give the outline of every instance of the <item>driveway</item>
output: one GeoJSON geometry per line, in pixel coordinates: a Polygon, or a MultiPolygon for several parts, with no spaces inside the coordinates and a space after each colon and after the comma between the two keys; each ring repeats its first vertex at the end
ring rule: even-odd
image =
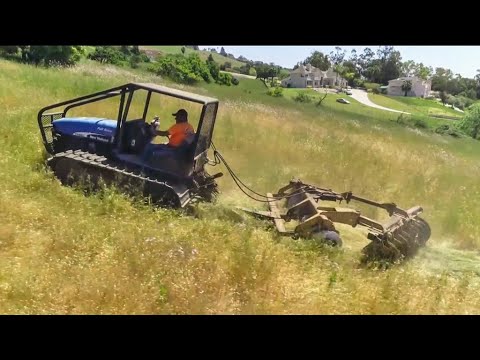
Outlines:
{"type": "Polygon", "coordinates": [[[231,72],[225,71],[219,71],[223,73],[228,73],[232,75],[232,76],[239,77],[247,78],[252,79],[256,79],[256,77],[254,76],[243,74],[231,72]]]}
{"type": "Polygon", "coordinates": [[[352,94],[351,97],[353,98],[364,105],[383,110],[388,111],[399,113],[407,114],[411,114],[410,113],[392,109],[381,106],[374,103],[368,98],[368,94],[366,91],[357,89],[353,89],[351,90],[352,94]]]}

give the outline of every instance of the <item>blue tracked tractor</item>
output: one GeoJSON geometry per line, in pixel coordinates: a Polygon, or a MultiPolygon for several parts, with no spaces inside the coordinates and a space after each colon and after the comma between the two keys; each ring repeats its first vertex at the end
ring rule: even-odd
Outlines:
{"type": "Polygon", "coordinates": [[[221,176],[221,173],[211,176],[205,171],[205,166],[208,162],[207,155],[213,133],[219,100],[150,83],[130,83],[124,85],[48,106],[38,112],[38,122],[45,148],[51,157],[46,161],[63,184],[71,184],[87,177],[90,183],[96,185],[101,179],[104,183],[119,185],[151,198],[154,203],[180,208],[184,207],[194,199],[213,200],[218,193],[215,178],[221,176]],[[151,96],[167,96],[199,104],[203,107],[193,141],[187,142],[175,148],[155,153],[149,157],[145,157],[146,146],[156,134],[151,129],[158,126],[158,119],[149,123],[146,118],[151,100],[157,100],[151,96]],[[118,115],[115,120],[95,117],[69,117],[68,112],[72,109],[113,98],[117,100],[118,115]],[[133,96],[143,93],[145,100],[142,118],[129,117],[133,96]]]}

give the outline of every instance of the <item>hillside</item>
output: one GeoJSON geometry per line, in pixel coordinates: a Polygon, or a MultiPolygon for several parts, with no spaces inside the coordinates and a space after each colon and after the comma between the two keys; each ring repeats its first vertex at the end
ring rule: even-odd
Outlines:
{"type": "MultiPolygon", "coordinates": [[[[211,53],[214,61],[221,65],[222,65],[226,62],[230,62],[232,67],[240,67],[246,64],[240,61],[223,56],[217,53],[207,51],[203,50],[195,50],[191,48],[185,48],[185,55],[194,52],[198,53],[202,60],[207,60],[211,53]]],[[[181,54],[181,50],[182,46],[141,46],[140,49],[145,50],[154,51],[158,52],[162,54],[181,54]]]]}
{"type": "Polygon", "coordinates": [[[455,117],[460,119],[463,114],[449,107],[444,106],[435,100],[412,97],[390,96],[375,94],[368,94],[371,101],[379,105],[402,111],[408,112],[413,114],[417,114],[439,116],[448,116],[455,117]]]}
{"type": "MultiPolygon", "coordinates": [[[[480,211],[476,199],[480,194],[479,142],[469,139],[457,139],[399,125],[395,115],[374,109],[366,110],[360,103],[348,108],[329,96],[323,106],[295,103],[289,95],[279,99],[265,95],[266,89],[260,81],[243,79],[238,86],[223,87],[214,83],[191,87],[172,84],[152,75],[86,61],[77,67],[45,69],[0,60],[0,108],[4,111],[0,129],[3,145],[0,149],[0,253],[0,312],[7,314],[371,314],[480,314],[480,264],[480,211]],[[38,110],[43,106],[131,81],[156,82],[218,97],[221,101],[213,139],[216,146],[245,183],[261,193],[277,190],[293,177],[339,191],[351,190],[356,194],[380,201],[395,201],[401,208],[420,204],[425,210],[424,217],[432,226],[432,239],[414,260],[384,271],[358,267],[359,250],[368,243],[364,230],[339,226],[345,245],[342,249],[333,249],[314,242],[278,237],[268,223],[253,219],[235,210],[236,205],[262,209],[264,204],[254,203],[243,195],[228,176],[219,179],[221,194],[218,205],[205,204],[198,207],[194,216],[166,209],[155,209],[131,200],[111,189],[99,194],[86,196],[81,191],[61,186],[43,166],[45,156],[36,120],[38,110]]],[[[180,105],[176,100],[164,100],[162,118],[180,105]]],[[[87,114],[107,114],[110,109],[93,106],[87,114]]],[[[379,213],[366,210],[365,215],[375,218],[379,213]]]]}

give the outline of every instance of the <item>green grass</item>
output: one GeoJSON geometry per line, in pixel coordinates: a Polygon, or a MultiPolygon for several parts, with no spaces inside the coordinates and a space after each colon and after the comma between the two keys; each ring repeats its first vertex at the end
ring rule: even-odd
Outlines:
{"type": "MultiPolygon", "coordinates": [[[[187,313],[210,314],[320,314],[480,314],[479,282],[480,212],[476,199],[480,196],[478,159],[480,155],[480,142],[469,139],[455,139],[397,125],[381,112],[367,112],[358,104],[342,105],[327,97],[324,106],[294,103],[287,92],[285,98],[270,98],[260,81],[241,81],[237,87],[222,87],[214,84],[192,87],[174,85],[150,74],[87,62],[70,69],[43,69],[0,60],[0,133],[3,145],[0,149],[0,312],[6,314],[183,314],[187,313]],[[222,194],[217,205],[206,204],[198,207],[195,216],[164,209],[155,209],[131,200],[113,190],[86,197],[80,190],[62,186],[43,166],[44,153],[36,120],[38,109],[49,104],[131,81],[157,82],[222,98],[213,138],[217,147],[244,182],[260,192],[275,191],[295,176],[305,181],[339,191],[351,190],[356,194],[380,201],[394,201],[401,207],[420,205],[425,208],[424,218],[431,224],[433,235],[428,244],[414,260],[386,271],[358,268],[360,249],[368,243],[363,229],[339,226],[345,245],[342,249],[331,249],[311,241],[298,241],[277,236],[269,223],[253,219],[235,210],[236,206],[263,208],[262,204],[253,203],[238,190],[228,176],[218,179],[222,194]]],[[[152,104],[164,116],[180,103],[166,99],[162,104],[152,104]]],[[[103,114],[110,110],[100,104],[87,110],[85,114],[103,114]]],[[[376,217],[380,212],[365,210],[365,216],[376,217]]],[[[226,172],[222,166],[210,170],[226,172]]],[[[192,120],[198,114],[192,107],[192,120]]]]}
{"type": "Polygon", "coordinates": [[[443,105],[432,99],[425,99],[413,97],[389,96],[378,94],[368,94],[369,99],[376,104],[397,110],[408,112],[412,114],[425,115],[427,116],[432,115],[444,115],[462,118],[462,114],[461,113],[443,105]]]}
{"type": "MultiPolygon", "coordinates": [[[[185,54],[189,54],[195,52],[199,54],[200,58],[204,60],[208,59],[208,58],[211,53],[214,60],[221,65],[228,61],[231,63],[232,67],[240,67],[246,64],[243,62],[223,56],[219,54],[203,50],[194,50],[190,48],[186,48],[185,54]]],[[[141,49],[146,49],[159,51],[164,54],[181,54],[181,50],[182,46],[141,46],[141,49]]]]}

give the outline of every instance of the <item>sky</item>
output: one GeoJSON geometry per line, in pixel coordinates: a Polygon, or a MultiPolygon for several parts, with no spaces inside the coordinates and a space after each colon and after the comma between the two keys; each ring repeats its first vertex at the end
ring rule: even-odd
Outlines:
{"type": "MultiPolygon", "coordinates": [[[[473,78],[477,74],[476,70],[480,68],[480,46],[394,46],[395,50],[401,51],[402,61],[411,60],[422,63],[427,66],[448,68],[455,74],[459,73],[462,77],[473,78]]],[[[256,61],[262,61],[268,63],[272,62],[278,65],[288,68],[292,68],[297,62],[302,61],[314,51],[317,50],[327,54],[335,50],[335,46],[224,46],[225,51],[232,54],[236,57],[242,55],[251,60],[256,61]]],[[[362,53],[364,48],[368,47],[375,51],[379,46],[344,46],[338,45],[343,49],[347,50],[347,57],[349,56],[352,49],[356,50],[357,54],[362,53]]],[[[210,46],[199,46],[201,49],[214,47],[220,50],[221,46],[214,45],[210,46]]]]}

